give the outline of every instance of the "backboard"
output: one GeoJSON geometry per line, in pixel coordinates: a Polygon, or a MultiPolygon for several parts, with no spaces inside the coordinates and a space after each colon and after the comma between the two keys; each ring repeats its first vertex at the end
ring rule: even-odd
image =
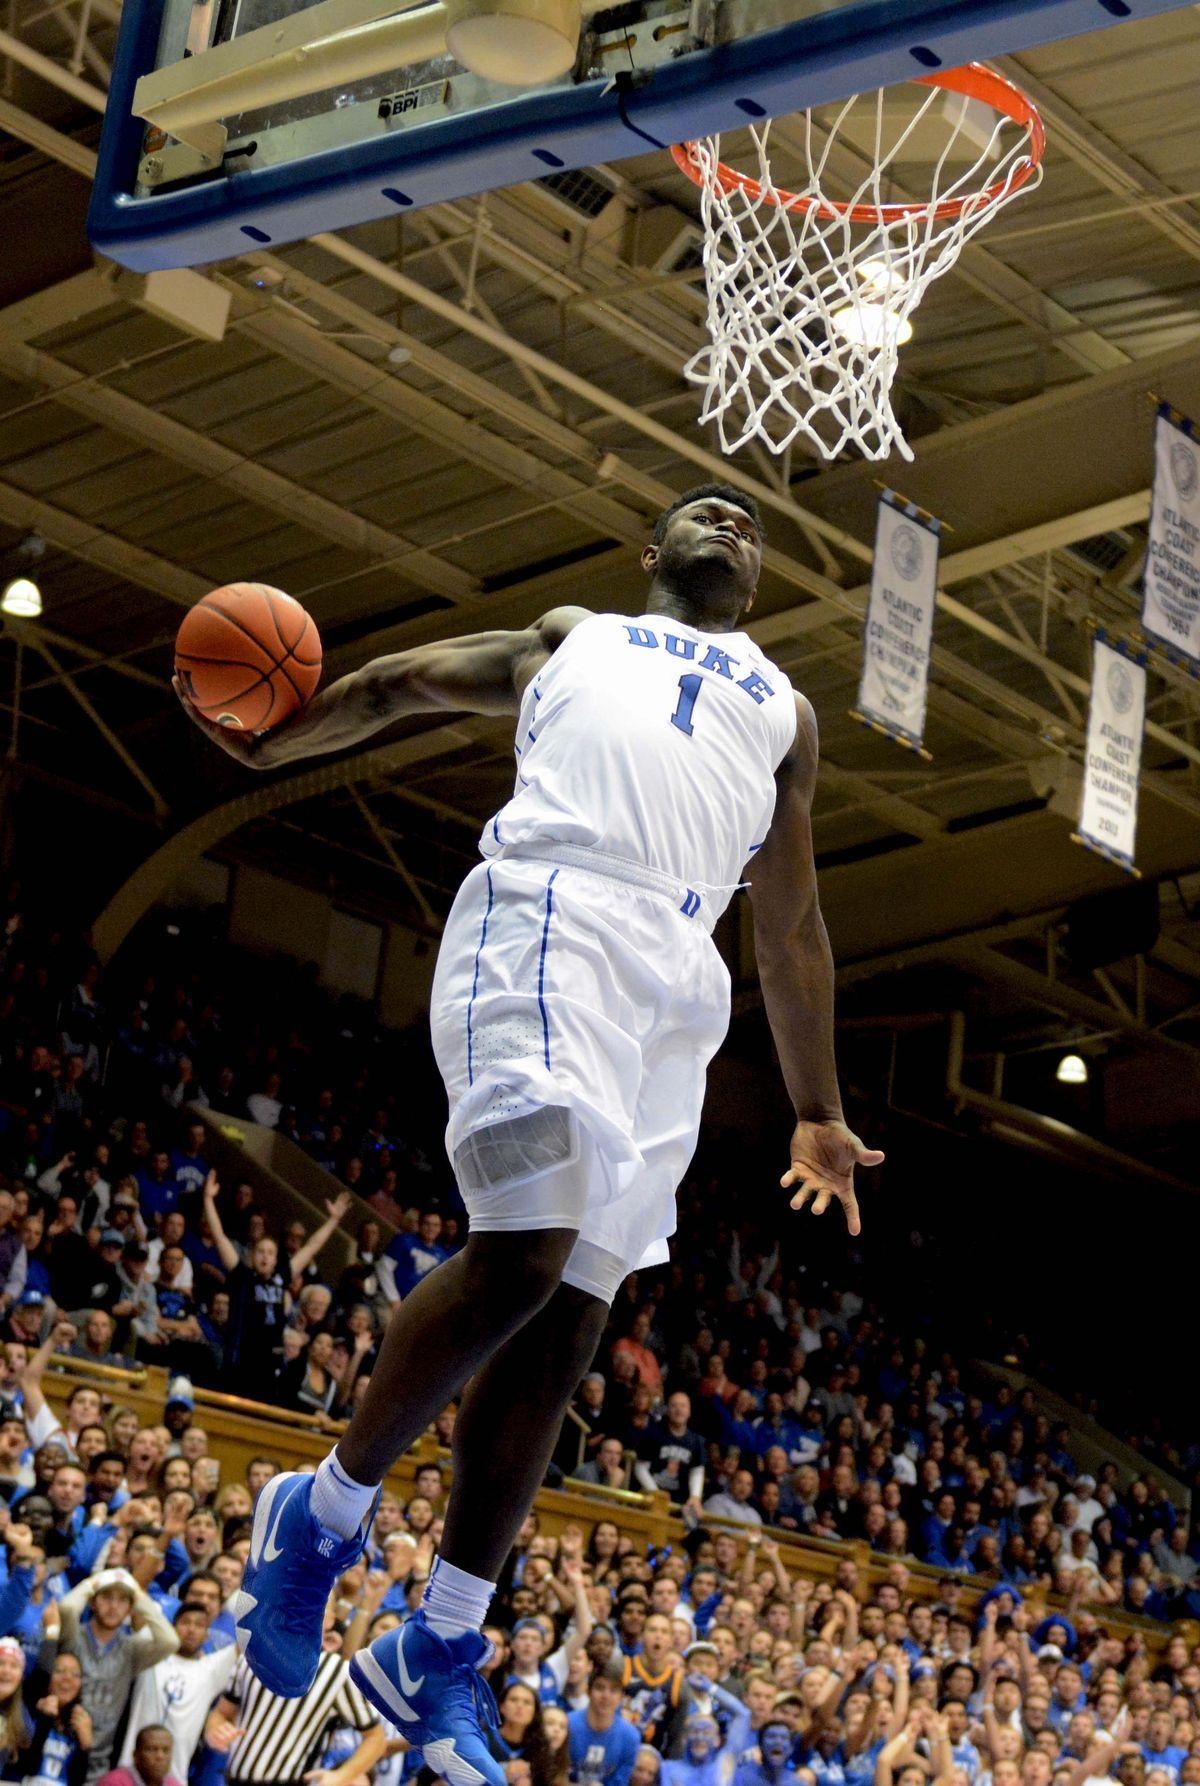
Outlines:
{"type": "Polygon", "coordinates": [[[465,9],[486,10],[486,0],[318,0],[300,9],[282,0],[125,0],[89,222],[92,244],[110,257],[138,271],[206,263],[441,201],[621,158],[966,63],[1176,9],[1185,0],[624,0],[536,0],[558,17],[574,15],[583,22],[573,66],[523,87],[480,66],[468,67],[454,52],[453,24],[465,9]]]}

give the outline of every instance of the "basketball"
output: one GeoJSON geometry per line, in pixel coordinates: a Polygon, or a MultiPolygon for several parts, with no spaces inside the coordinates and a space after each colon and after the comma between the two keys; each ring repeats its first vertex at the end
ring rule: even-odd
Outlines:
{"type": "Polygon", "coordinates": [[[299,602],[279,589],[260,583],[233,583],[209,592],[186,614],[176,639],[175,668],[186,696],[205,719],[231,728],[260,733],[282,723],[305,705],[315,691],[320,678],[322,649],[316,625],[299,602]]]}

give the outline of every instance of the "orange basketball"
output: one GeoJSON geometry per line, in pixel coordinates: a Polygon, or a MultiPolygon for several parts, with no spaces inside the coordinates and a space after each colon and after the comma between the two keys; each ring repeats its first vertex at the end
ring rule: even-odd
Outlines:
{"type": "Polygon", "coordinates": [[[186,696],[206,719],[233,728],[259,733],[281,723],[305,705],[315,691],[321,675],[322,649],[316,625],[299,602],[279,589],[260,583],[234,583],[209,592],[184,618],[176,640],[175,667],[186,696]]]}

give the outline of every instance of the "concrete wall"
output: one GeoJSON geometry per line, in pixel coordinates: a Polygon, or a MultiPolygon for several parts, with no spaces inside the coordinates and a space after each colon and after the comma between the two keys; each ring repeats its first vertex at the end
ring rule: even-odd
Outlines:
{"type": "MultiPolygon", "coordinates": [[[[277,1232],[291,1220],[302,1220],[311,1232],[327,1218],[325,1202],[344,1188],[289,1140],[242,1117],[192,1106],[189,1112],[206,1125],[206,1154],[224,1184],[246,1181],[254,1186],[258,1203],[267,1215],[269,1231],[277,1232]]],[[[355,1236],[360,1222],[368,1217],[379,1221],[386,1246],[396,1231],[362,1199],[352,1194],[353,1207],[326,1245],[317,1262],[329,1268],[332,1282],[353,1261],[355,1236]]]]}
{"type": "Polygon", "coordinates": [[[319,967],[322,983],[335,991],[351,993],[374,1003],[383,1022],[398,1029],[426,1020],[437,945],[398,924],[380,923],[336,907],[324,893],[295,885],[258,867],[240,866],[232,872],[220,863],[200,857],[163,901],[168,908],[225,905],[229,939],[234,945],[265,954],[284,954],[319,967]]]}

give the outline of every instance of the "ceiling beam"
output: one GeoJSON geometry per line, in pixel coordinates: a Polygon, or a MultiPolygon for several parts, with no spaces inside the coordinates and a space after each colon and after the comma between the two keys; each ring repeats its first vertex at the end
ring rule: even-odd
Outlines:
{"type": "Polygon", "coordinates": [[[49,392],[57,403],[104,428],[161,453],[201,475],[209,484],[221,484],[253,503],[320,537],[377,562],[377,568],[400,577],[407,583],[453,601],[471,600],[479,590],[477,580],[401,535],[384,528],[205,435],[99,381],[82,376],[77,369],[23,342],[8,340],[0,332],[0,369],[9,376],[49,392]]]}
{"type": "Polygon", "coordinates": [[[52,651],[44,637],[31,636],[29,642],[55,673],[61,684],[121,762],[148,795],[157,819],[164,820],[169,816],[170,808],[150,777],[133,754],[112,728],[52,651]]]}
{"type": "Polygon", "coordinates": [[[466,721],[458,724],[439,725],[397,743],[379,746],[299,773],[262,782],[244,794],[209,810],[175,833],[137,867],[97,916],[92,932],[94,945],[101,959],[108,962],[136,924],[198,858],[249,821],[270,815],[294,803],[384,775],[397,775],[413,765],[474,743],[476,722],[466,721]]]}
{"type": "Polygon", "coordinates": [[[212,587],[210,581],[103,529],[96,524],[39,499],[9,483],[0,481],[0,521],[14,527],[34,531],[68,554],[147,589],[183,608],[190,608],[212,587]]]}
{"type": "Polygon", "coordinates": [[[1137,525],[1149,519],[1152,492],[1146,488],[1103,504],[1049,521],[943,557],[939,565],[939,583],[948,586],[973,579],[1109,531],[1137,525]]]}
{"type": "Polygon", "coordinates": [[[1146,208],[1138,213],[1138,221],[1165,237],[1193,261],[1200,261],[1200,224],[1178,207],[1179,195],[1144,163],[1129,155],[1060,95],[1032,74],[1024,57],[1004,58],[1011,64],[1017,84],[1029,95],[1041,112],[1056,153],[1065,154],[1099,184],[1114,194],[1141,202],[1146,208]],[[1155,199],[1173,201],[1165,206],[1147,202],[1155,199]]]}
{"type": "MultiPolygon", "coordinates": [[[[663,424],[509,333],[339,236],[324,232],[312,236],[310,243],[492,347],[496,351],[535,370],[543,379],[572,393],[596,409],[612,415],[677,458],[683,458],[704,471],[709,478],[729,478],[729,462],[707,448],[663,424]]],[[[861,559],[864,549],[862,542],[822,516],[807,510],[788,493],[748,476],[739,467],[738,482],[765,507],[819,533],[835,547],[861,559]]]]}
{"type": "Polygon", "coordinates": [[[88,180],[94,178],[97,156],[96,152],[7,100],[0,97],[0,131],[9,135],[68,167],[88,180]]]}
{"type": "MultiPolygon", "coordinates": [[[[340,389],[357,390],[366,402],[409,414],[424,411],[423,425],[437,430],[439,438],[454,437],[457,448],[476,460],[485,443],[479,427],[399,380],[381,380],[372,366],[291,314],[259,312],[246,320],[245,329],[311,367],[321,364],[340,389]]],[[[1035,731],[1060,725],[1060,717],[940,646],[934,645],[934,667],[1003,708],[1014,708],[1035,731]]],[[[942,590],[938,605],[970,628],[1087,694],[1089,685],[1051,658],[942,590]]],[[[838,614],[860,627],[866,608],[868,585],[849,591],[779,553],[774,559],[764,558],[838,614]]],[[[350,263],[413,296],[425,289],[357,249],[347,253],[350,263]]],[[[617,401],[534,350],[528,350],[551,381],[585,389],[602,407],[617,401]]],[[[569,494],[568,476],[525,453],[526,475],[536,478],[535,489],[561,496],[569,494]]],[[[577,494],[591,508],[603,504],[620,537],[627,537],[638,519],[626,512],[623,518],[603,491],[594,489],[577,494]]],[[[486,340],[498,331],[452,302],[430,293],[436,313],[448,312],[463,320],[464,327],[486,340]]],[[[613,477],[629,477],[643,495],[670,496],[668,488],[629,467],[623,467],[613,454],[613,477]]],[[[1200,750],[1150,721],[1148,733],[1200,763],[1200,750]]],[[[502,477],[511,455],[509,443],[492,440],[490,468],[502,477]]],[[[530,405],[510,396],[530,418],[531,432],[538,433],[538,419],[560,430],[562,426],[530,405]]],[[[1195,804],[1164,781],[1162,791],[1191,810],[1195,804]]],[[[873,549],[854,539],[855,556],[869,564],[873,549]]],[[[773,503],[789,514],[797,506],[771,493],[773,503]]],[[[380,646],[381,640],[369,638],[357,642],[356,651],[380,646]]],[[[317,237],[316,245],[345,247],[338,238],[317,237]]],[[[719,460],[709,469],[725,470],[719,460]]],[[[851,538],[838,528],[839,540],[851,538]]],[[[664,430],[673,444],[677,437],[664,430]]]]}

